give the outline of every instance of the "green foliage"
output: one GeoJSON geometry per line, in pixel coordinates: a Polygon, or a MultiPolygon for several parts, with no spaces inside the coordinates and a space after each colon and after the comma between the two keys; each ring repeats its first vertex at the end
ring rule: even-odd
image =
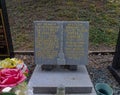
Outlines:
{"type": "Polygon", "coordinates": [[[0,95],[15,95],[17,94],[11,93],[7,92],[9,93],[0,93],[0,95]]]}
{"type": "Polygon", "coordinates": [[[114,45],[116,45],[117,35],[117,33],[110,29],[106,31],[105,31],[100,28],[90,28],[90,42],[91,42],[96,45],[101,44],[114,45]]]}

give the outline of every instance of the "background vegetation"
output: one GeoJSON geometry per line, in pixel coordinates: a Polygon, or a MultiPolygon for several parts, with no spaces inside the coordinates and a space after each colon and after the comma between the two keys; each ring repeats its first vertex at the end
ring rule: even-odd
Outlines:
{"type": "Polygon", "coordinates": [[[73,21],[89,21],[90,23],[90,39],[89,37],[90,46],[94,47],[98,46],[103,47],[101,46],[113,47],[115,46],[118,32],[120,25],[120,4],[119,0],[6,0],[7,8],[8,12],[9,20],[13,42],[14,48],[16,50],[33,50],[34,44],[34,34],[33,21],[38,20],[51,20],[49,21],[57,20],[64,21],[62,20],[73,21]]]}

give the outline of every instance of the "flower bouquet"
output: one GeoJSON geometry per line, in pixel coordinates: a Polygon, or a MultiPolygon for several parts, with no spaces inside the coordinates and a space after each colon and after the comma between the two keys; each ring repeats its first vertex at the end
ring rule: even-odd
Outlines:
{"type": "Polygon", "coordinates": [[[11,58],[7,58],[4,60],[0,61],[0,95],[26,95],[27,86],[25,81],[27,77],[28,73],[28,71],[27,67],[22,60],[20,60],[16,58],[13,58],[9,59],[11,58]]]}

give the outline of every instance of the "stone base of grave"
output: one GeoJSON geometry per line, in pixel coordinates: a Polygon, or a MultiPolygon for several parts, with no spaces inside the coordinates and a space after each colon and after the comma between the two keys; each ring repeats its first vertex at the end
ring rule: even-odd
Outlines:
{"type": "Polygon", "coordinates": [[[78,66],[78,70],[76,71],[60,70],[47,71],[43,71],[41,70],[41,66],[39,65],[37,65],[30,80],[28,84],[29,89],[30,88],[28,92],[28,95],[55,95],[57,90],[57,86],[58,87],[62,85],[64,88],[65,86],[65,91],[66,95],[92,95],[96,95],[96,93],[94,89],[93,85],[89,77],[86,67],[84,65],[78,66]],[[33,93],[35,94],[32,94],[33,93]]]}
{"type": "Polygon", "coordinates": [[[118,83],[120,84],[120,69],[118,70],[115,69],[111,66],[108,67],[108,68],[118,83]]]}

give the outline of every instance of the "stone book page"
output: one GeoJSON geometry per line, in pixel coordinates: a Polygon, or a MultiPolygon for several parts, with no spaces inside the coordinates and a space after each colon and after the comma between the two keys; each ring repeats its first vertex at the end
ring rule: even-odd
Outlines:
{"type": "Polygon", "coordinates": [[[88,31],[89,27],[87,22],[66,22],[64,25],[64,48],[66,60],[66,63],[71,64],[87,64],[88,62],[87,63],[88,59],[88,31]]]}

